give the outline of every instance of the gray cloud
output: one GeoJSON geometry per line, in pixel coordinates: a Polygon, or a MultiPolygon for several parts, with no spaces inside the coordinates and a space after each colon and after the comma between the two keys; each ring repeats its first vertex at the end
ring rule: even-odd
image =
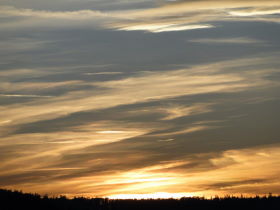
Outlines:
{"type": "Polygon", "coordinates": [[[40,193],[78,195],[91,194],[103,196],[132,193],[166,192],[173,193],[195,193],[192,195],[204,195],[240,193],[264,193],[267,189],[277,193],[279,166],[279,62],[280,40],[278,1],[179,1],[175,2],[157,1],[64,1],[44,1],[22,0],[1,4],[0,33],[0,131],[1,135],[0,146],[0,186],[40,193]]]}

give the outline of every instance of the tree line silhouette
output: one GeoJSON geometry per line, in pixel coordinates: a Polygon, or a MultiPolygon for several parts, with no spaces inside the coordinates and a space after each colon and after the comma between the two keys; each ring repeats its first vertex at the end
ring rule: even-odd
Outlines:
{"type": "Polygon", "coordinates": [[[38,194],[24,193],[19,191],[15,191],[0,189],[0,210],[19,210],[23,209],[34,210],[236,210],[240,209],[251,210],[280,210],[280,196],[272,196],[271,194],[267,196],[257,196],[249,198],[229,196],[221,198],[217,196],[211,199],[207,199],[202,197],[184,197],[180,199],[144,199],[140,200],[134,199],[127,199],[123,200],[119,199],[97,198],[91,198],[77,197],[69,199],[64,196],[54,197],[42,196],[38,194]]]}

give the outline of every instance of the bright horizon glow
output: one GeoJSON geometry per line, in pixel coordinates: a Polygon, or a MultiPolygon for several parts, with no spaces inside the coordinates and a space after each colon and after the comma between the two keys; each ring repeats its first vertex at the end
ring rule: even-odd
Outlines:
{"type": "Polygon", "coordinates": [[[191,197],[198,196],[198,194],[194,193],[176,193],[160,192],[156,192],[158,193],[142,194],[120,194],[108,196],[108,198],[113,199],[168,199],[170,198],[179,199],[183,197],[191,197]]]}

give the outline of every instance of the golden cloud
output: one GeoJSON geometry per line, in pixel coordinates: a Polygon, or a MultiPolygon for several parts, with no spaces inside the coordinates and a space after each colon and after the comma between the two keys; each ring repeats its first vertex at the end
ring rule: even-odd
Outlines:
{"type": "MultiPolygon", "coordinates": [[[[266,21],[279,22],[279,18],[268,16],[271,15],[280,13],[280,5],[279,1],[273,0],[264,1],[256,0],[237,1],[229,0],[203,0],[199,1],[187,1],[173,2],[165,4],[161,4],[157,7],[153,8],[117,11],[108,11],[104,12],[91,10],[65,11],[50,11],[26,9],[20,9],[8,6],[4,6],[0,7],[1,16],[6,17],[15,17],[29,18],[29,20],[20,23],[39,26],[40,20],[42,24],[71,26],[76,23],[72,21],[79,21],[78,24],[82,22],[87,25],[93,25],[102,27],[128,31],[135,30],[143,30],[156,33],[163,32],[199,29],[215,27],[209,23],[216,21],[238,20],[241,21],[266,21]],[[60,20],[63,22],[58,21],[55,23],[47,20],[52,20],[55,19],[60,20]],[[71,21],[71,25],[66,23],[70,21],[71,21]]],[[[6,24],[2,23],[2,27],[20,27],[20,24],[6,24]]]]}

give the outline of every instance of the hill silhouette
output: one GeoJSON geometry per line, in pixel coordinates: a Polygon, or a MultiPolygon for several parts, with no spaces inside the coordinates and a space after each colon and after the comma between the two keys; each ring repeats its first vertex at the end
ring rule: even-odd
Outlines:
{"type": "Polygon", "coordinates": [[[34,210],[207,210],[235,210],[239,209],[250,210],[280,210],[280,197],[271,195],[260,197],[258,196],[250,198],[244,198],[228,196],[223,198],[216,197],[212,199],[207,199],[199,197],[175,199],[141,199],[143,200],[129,199],[123,200],[103,198],[88,198],[78,197],[71,199],[69,199],[64,196],[55,197],[41,196],[38,194],[23,193],[19,191],[15,191],[0,189],[0,210],[19,210],[23,209],[34,210]]]}

